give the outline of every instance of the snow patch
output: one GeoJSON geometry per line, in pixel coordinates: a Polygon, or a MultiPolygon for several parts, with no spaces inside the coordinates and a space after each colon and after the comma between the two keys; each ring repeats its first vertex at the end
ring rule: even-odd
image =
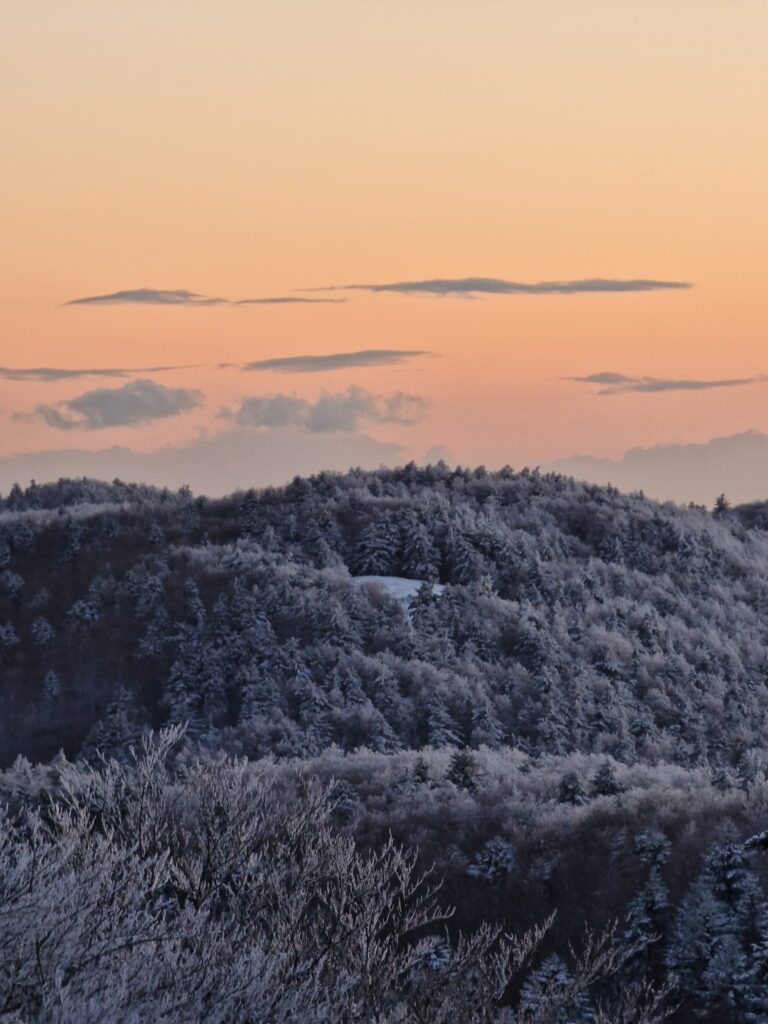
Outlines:
{"type": "MultiPolygon", "coordinates": [[[[364,575],[351,578],[352,584],[357,587],[372,585],[379,587],[402,606],[407,613],[410,603],[426,581],[401,577],[390,576],[364,575]]],[[[439,596],[446,589],[444,584],[432,583],[432,589],[434,594],[439,596]]]]}

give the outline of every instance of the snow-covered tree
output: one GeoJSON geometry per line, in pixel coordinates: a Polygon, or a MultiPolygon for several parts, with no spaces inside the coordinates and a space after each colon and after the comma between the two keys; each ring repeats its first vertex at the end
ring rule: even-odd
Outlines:
{"type": "Polygon", "coordinates": [[[490,883],[495,883],[513,872],[516,862],[515,850],[512,844],[500,836],[495,836],[486,842],[476,855],[467,869],[468,875],[485,880],[490,883]]]}
{"type": "Polygon", "coordinates": [[[34,644],[38,646],[48,646],[54,639],[56,634],[54,629],[45,617],[37,616],[33,622],[31,628],[31,633],[34,644]]]}

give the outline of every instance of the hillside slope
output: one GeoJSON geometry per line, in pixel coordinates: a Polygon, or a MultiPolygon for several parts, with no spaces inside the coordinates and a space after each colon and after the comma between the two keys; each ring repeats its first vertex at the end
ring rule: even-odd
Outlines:
{"type": "Polygon", "coordinates": [[[246,492],[215,501],[148,488],[70,480],[9,495],[0,509],[0,759],[7,764],[20,752],[33,759],[122,747],[145,725],[187,720],[193,737],[211,746],[246,755],[312,756],[330,746],[388,751],[446,745],[513,746],[531,754],[606,753],[623,762],[667,760],[688,766],[729,765],[747,774],[762,771],[768,707],[768,534],[744,524],[738,512],[715,516],[702,509],[662,504],[554,475],[455,470],[439,466],[298,479],[285,488],[246,492]],[[407,608],[385,586],[352,584],[359,575],[426,581],[407,608]]]}

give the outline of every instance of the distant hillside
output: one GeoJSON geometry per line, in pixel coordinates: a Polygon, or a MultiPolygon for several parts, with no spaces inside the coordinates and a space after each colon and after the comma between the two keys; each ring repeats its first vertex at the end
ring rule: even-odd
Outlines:
{"type": "Polygon", "coordinates": [[[249,755],[312,756],[332,745],[386,751],[448,745],[513,746],[532,754],[607,753],[623,762],[667,760],[688,766],[725,765],[750,773],[762,766],[768,722],[768,534],[744,524],[764,522],[758,508],[713,515],[551,475],[409,467],[298,479],[285,488],[240,493],[215,501],[175,492],[82,480],[13,491],[0,511],[0,642],[2,665],[0,757],[7,764],[20,752],[33,758],[119,748],[148,724],[189,720],[191,736],[206,744],[249,755]],[[351,577],[363,575],[425,581],[409,607],[381,585],[352,586],[351,577]]]}
{"type": "Polygon", "coordinates": [[[553,462],[545,469],[604,485],[610,484],[628,491],[642,490],[651,497],[673,500],[686,503],[692,501],[711,505],[716,493],[724,491],[735,502],[742,503],[761,498],[768,494],[768,435],[753,430],[729,436],[714,438],[704,443],[664,444],[648,448],[632,448],[619,459],[602,458],[586,455],[578,455],[553,462]]]}

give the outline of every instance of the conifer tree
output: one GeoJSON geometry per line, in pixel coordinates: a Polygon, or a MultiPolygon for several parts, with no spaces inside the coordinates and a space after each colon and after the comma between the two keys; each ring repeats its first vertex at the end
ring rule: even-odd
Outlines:
{"type": "Polygon", "coordinates": [[[571,771],[563,775],[558,785],[557,794],[557,799],[559,803],[578,805],[582,804],[586,802],[586,797],[581,780],[575,772],[571,771]]]}
{"type": "Polygon", "coordinates": [[[90,731],[81,749],[80,758],[85,761],[92,761],[99,755],[120,760],[127,758],[130,746],[136,746],[141,736],[138,710],[134,696],[123,687],[120,686],[114,699],[108,706],[104,715],[90,731]]]}
{"type": "Polygon", "coordinates": [[[475,754],[467,748],[461,748],[452,755],[449,764],[447,775],[447,779],[459,788],[472,792],[477,789],[480,778],[480,773],[475,754]]]}
{"type": "Polygon", "coordinates": [[[33,641],[36,646],[47,646],[55,639],[55,631],[46,618],[39,616],[32,622],[31,633],[33,641]]]}
{"type": "Polygon", "coordinates": [[[592,780],[591,787],[591,794],[594,796],[613,796],[619,794],[623,789],[617,781],[614,768],[610,761],[604,761],[597,770],[592,780]]]}

